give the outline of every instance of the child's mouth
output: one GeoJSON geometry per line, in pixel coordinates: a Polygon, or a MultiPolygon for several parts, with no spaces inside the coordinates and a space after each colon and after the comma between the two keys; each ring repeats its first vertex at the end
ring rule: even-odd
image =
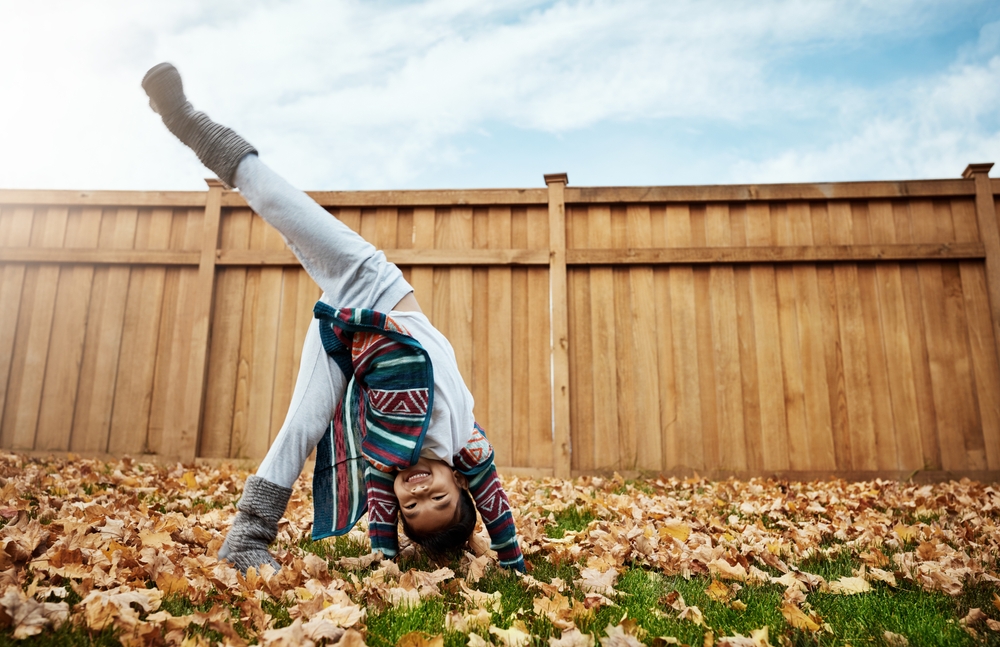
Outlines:
{"type": "Polygon", "coordinates": [[[421,471],[410,475],[406,478],[405,482],[407,483],[418,482],[430,477],[430,473],[426,471],[421,471]]]}

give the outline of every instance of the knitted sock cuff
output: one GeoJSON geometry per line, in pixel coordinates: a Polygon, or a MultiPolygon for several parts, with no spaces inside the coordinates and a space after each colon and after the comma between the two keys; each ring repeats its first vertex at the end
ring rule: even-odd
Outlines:
{"type": "Polygon", "coordinates": [[[242,497],[237,505],[238,510],[252,514],[272,523],[277,523],[283,516],[293,489],[281,486],[255,475],[251,475],[247,479],[242,497]]]}

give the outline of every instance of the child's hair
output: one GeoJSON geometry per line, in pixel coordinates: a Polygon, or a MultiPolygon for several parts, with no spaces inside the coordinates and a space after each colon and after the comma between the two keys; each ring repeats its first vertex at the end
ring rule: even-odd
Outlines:
{"type": "Polygon", "coordinates": [[[460,488],[458,502],[458,517],[455,523],[442,529],[426,533],[417,532],[410,527],[405,518],[401,516],[403,530],[407,537],[433,555],[446,555],[453,554],[459,551],[472,535],[476,522],[476,509],[470,492],[464,488],[460,488]]]}

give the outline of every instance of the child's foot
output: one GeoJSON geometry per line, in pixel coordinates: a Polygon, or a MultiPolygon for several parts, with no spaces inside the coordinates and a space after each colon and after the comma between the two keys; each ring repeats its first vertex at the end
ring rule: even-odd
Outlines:
{"type": "Polygon", "coordinates": [[[257,153],[256,149],[231,129],[214,122],[203,112],[197,112],[186,99],[180,75],[170,63],[162,63],[151,68],[143,78],[142,85],[150,99],[150,106],[159,114],[169,130],[196,153],[203,164],[215,173],[229,187],[235,186],[236,169],[244,156],[257,153]]]}

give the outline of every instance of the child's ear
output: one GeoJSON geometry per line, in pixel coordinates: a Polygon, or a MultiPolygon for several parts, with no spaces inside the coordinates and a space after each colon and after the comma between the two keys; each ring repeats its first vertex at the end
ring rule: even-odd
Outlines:
{"type": "Polygon", "coordinates": [[[465,475],[462,474],[458,471],[453,469],[453,476],[457,485],[461,489],[468,490],[469,488],[468,481],[465,475]]]}

